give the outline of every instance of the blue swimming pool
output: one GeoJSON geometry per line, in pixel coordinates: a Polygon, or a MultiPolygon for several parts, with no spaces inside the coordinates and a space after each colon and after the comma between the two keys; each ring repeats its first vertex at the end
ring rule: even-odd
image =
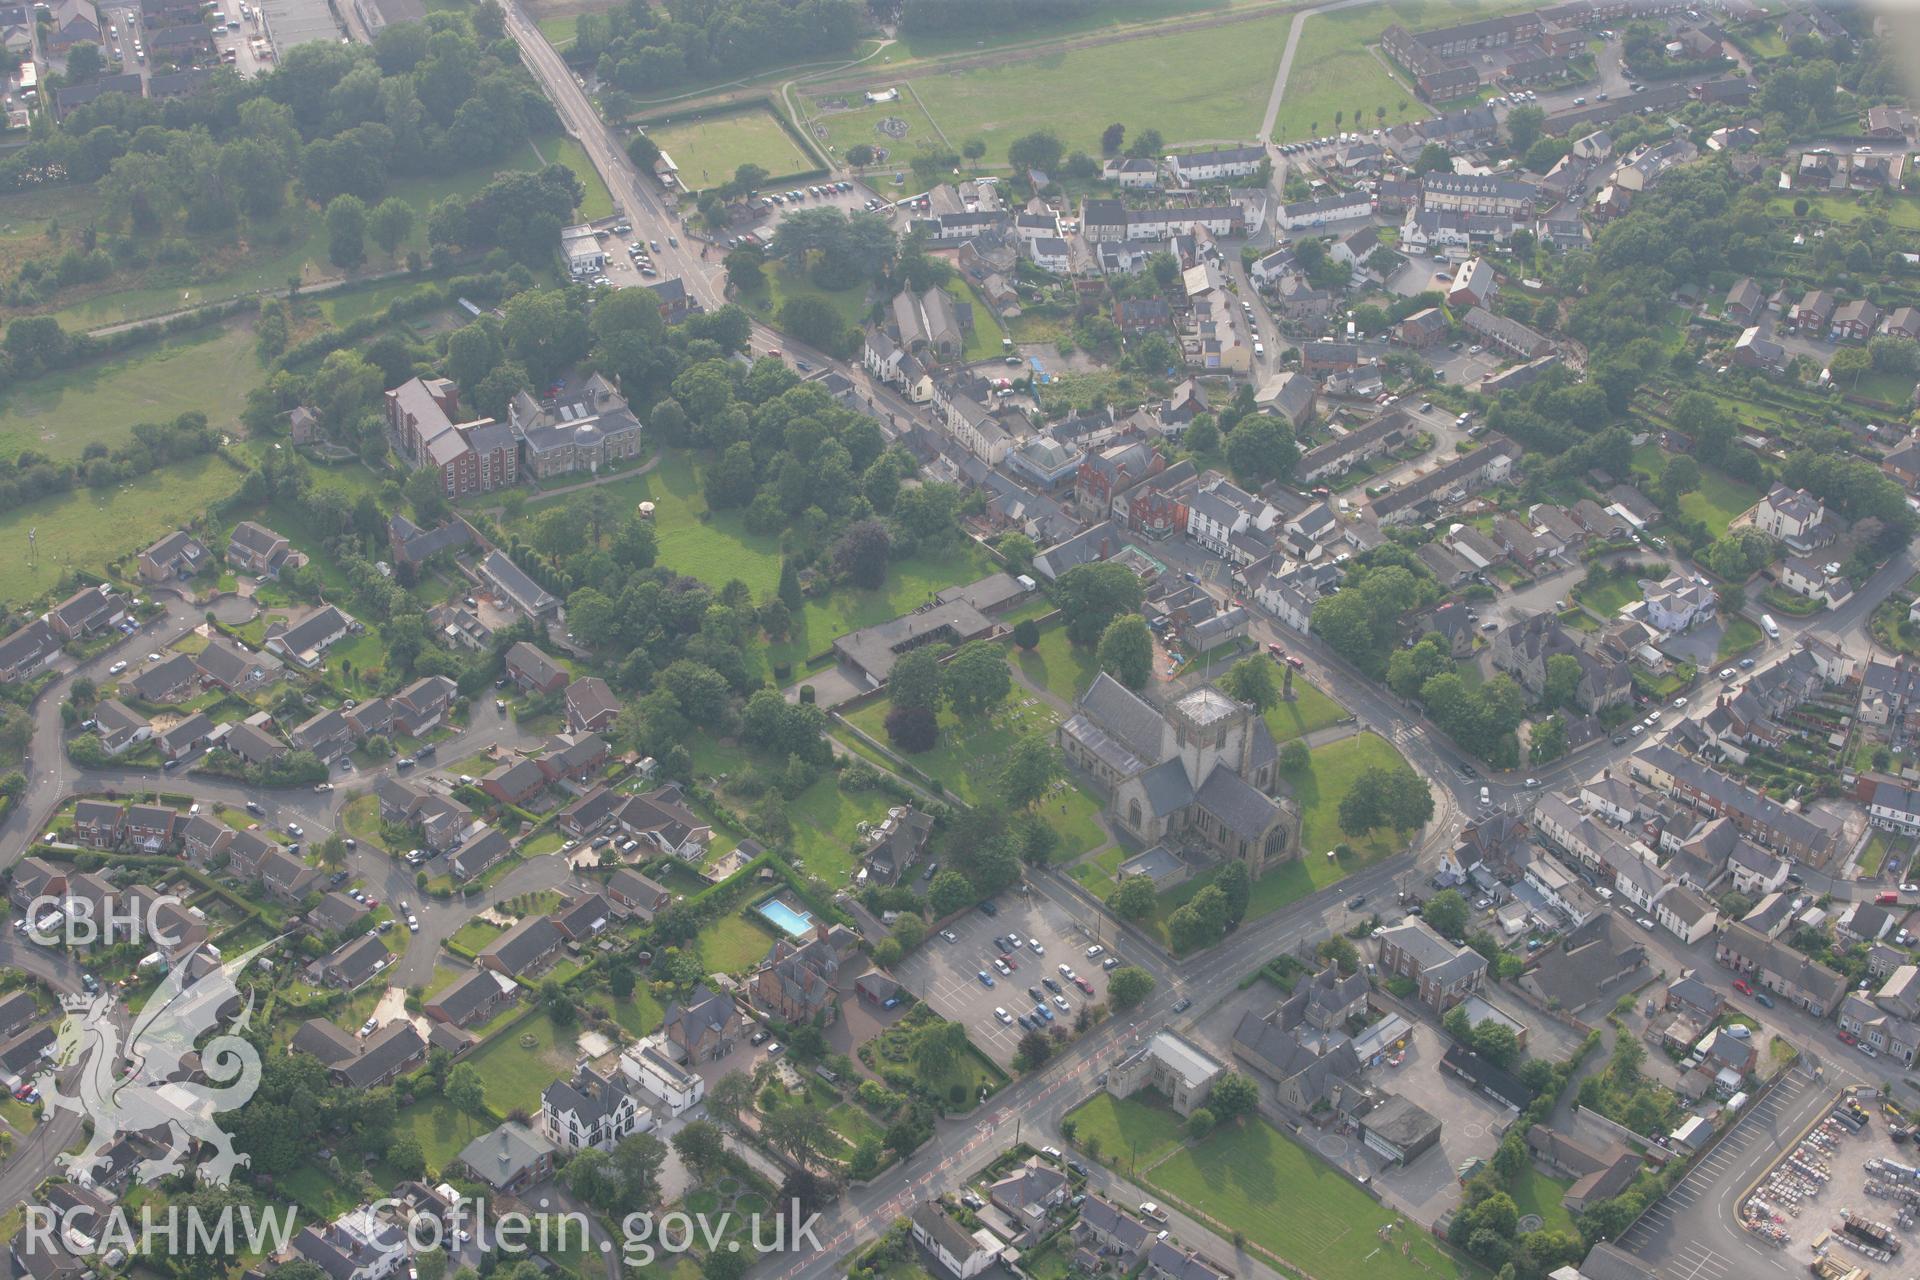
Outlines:
{"type": "Polygon", "coordinates": [[[756,909],[758,913],[790,937],[803,937],[811,932],[813,923],[810,914],[792,905],[779,896],[760,903],[756,909]]]}

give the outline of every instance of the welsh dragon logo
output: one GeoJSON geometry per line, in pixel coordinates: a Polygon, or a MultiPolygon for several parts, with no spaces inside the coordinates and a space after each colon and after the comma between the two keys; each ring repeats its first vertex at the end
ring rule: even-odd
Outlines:
{"type": "Polygon", "coordinates": [[[234,1150],[231,1137],[214,1121],[217,1114],[238,1109],[251,1099],[260,1084],[261,1066],[257,1049],[240,1035],[252,1015],[252,991],[230,1025],[199,1049],[201,1074],[225,1088],[172,1079],[202,1036],[219,1024],[221,1011],[239,996],[236,978],[272,942],[268,942],[189,981],[186,958],[175,965],[136,1018],[123,1046],[116,1000],[108,993],[66,999],[68,1013],[58,1032],[53,1064],[34,1081],[48,1109],[72,1110],[92,1122],[91,1138],[83,1150],[60,1157],[70,1176],[90,1185],[104,1153],[121,1134],[166,1131],[167,1151],[135,1168],[137,1182],[148,1183],[180,1171],[194,1141],[204,1144],[213,1154],[197,1164],[201,1182],[224,1186],[249,1157],[234,1150]],[[66,1092],[57,1081],[61,1072],[76,1065],[80,1068],[66,1092]]]}

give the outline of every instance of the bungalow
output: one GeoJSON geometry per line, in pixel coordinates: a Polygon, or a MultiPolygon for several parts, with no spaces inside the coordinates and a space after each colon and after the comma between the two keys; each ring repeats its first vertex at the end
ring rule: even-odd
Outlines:
{"type": "Polygon", "coordinates": [[[534,581],[502,551],[495,549],[482,558],[477,570],[482,580],[497,597],[529,620],[540,623],[559,611],[560,601],[534,581]]]}
{"type": "Polygon", "coordinates": [[[148,665],[128,682],[135,694],[146,702],[168,702],[187,697],[199,683],[199,671],[192,657],[182,653],[175,653],[154,664],[148,665]]]}
{"type": "Polygon", "coordinates": [[[638,871],[628,867],[621,867],[614,872],[606,887],[607,896],[618,908],[622,908],[648,923],[671,903],[672,896],[669,890],[638,871]]]}
{"type": "Polygon", "coordinates": [[[11,633],[0,644],[0,680],[11,682],[24,681],[61,649],[60,638],[43,616],[28,622],[11,633]]]}
{"type": "Polygon", "coordinates": [[[98,703],[94,709],[95,731],[101,746],[109,755],[120,755],[138,743],[150,739],[153,735],[152,723],[116,699],[109,698],[98,703]]]}
{"type": "Polygon", "coordinates": [[[343,945],[319,963],[321,978],[331,985],[350,989],[358,987],[386,968],[393,959],[383,940],[374,935],[364,935],[343,945]]]}
{"type": "Polygon", "coordinates": [[[968,1280],[986,1270],[998,1257],[1000,1251],[992,1236],[983,1229],[970,1233],[953,1218],[945,1205],[938,1201],[927,1201],[915,1206],[909,1215],[912,1236],[953,1280],[968,1280]]]}
{"type": "Polygon", "coordinates": [[[558,820],[560,826],[570,836],[578,838],[591,834],[611,819],[625,800],[625,795],[605,786],[596,786],[564,809],[558,820]]]}
{"type": "Polygon", "coordinates": [[[465,1028],[484,1025],[502,1009],[517,999],[518,987],[510,978],[490,968],[476,968],[422,1005],[424,1013],[440,1022],[465,1028]]]}
{"type": "Polygon", "coordinates": [[[274,762],[289,754],[289,749],[284,743],[252,724],[243,722],[231,726],[223,741],[225,748],[246,763],[256,765],[274,762]]]}
{"type": "Polygon", "coordinates": [[[662,852],[689,859],[702,857],[712,837],[711,828],[688,807],[678,786],[669,784],[646,794],[632,797],[622,806],[618,818],[621,829],[628,835],[662,852]]]}
{"type": "Polygon", "coordinates": [[[476,956],[477,965],[510,978],[521,979],[534,971],[559,950],[565,940],[560,930],[548,916],[528,916],[486,945],[476,956]]]}
{"type": "Polygon", "coordinates": [[[284,668],[278,659],[241,648],[223,637],[215,635],[193,659],[202,681],[228,692],[244,692],[271,684],[284,668]]]}
{"type": "Polygon", "coordinates": [[[276,621],[268,626],[264,648],[304,668],[312,668],[322,660],[327,649],[359,626],[355,621],[333,605],[323,605],[311,609],[297,617],[276,621]]]}

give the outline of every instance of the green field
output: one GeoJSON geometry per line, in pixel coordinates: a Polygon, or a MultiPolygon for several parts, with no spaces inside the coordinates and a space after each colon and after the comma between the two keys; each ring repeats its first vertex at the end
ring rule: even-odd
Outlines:
{"type": "Polygon", "coordinates": [[[581,221],[593,221],[613,216],[614,210],[613,200],[602,178],[580,143],[565,136],[534,141],[532,145],[537,153],[549,163],[560,163],[571,169],[580,180],[585,194],[575,214],[581,221]]]}
{"type": "Polygon", "coordinates": [[[758,964],[767,954],[774,940],[770,932],[754,925],[738,913],[728,913],[700,930],[695,943],[705,972],[738,973],[758,964]]]}
{"type": "Polygon", "coordinates": [[[1150,44],[1130,41],[1009,58],[956,72],[927,74],[911,82],[925,109],[954,146],[976,136],[987,142],[987,162],[1004,166],[1007,144],[1042,125],[1053,130],[1068,147],[1099,155],[1099,136],[1109,122],[1121,121],[1132,129],[1157,128],[1170,145],[1249,138],[1258,130],[1292,16],[1276,14],[1220,26],[1153,36],[1150,44]]]}
{"type": "MultiPolygon", "coordinates": [[[[941,738],[931,751],[904,757],[912,766],[969,804],[978,804],[997,794],[1000,764],[1014,743],[1032,732],[1052,733],[1060,717],[1045,705],[1017,706],[1008,703],[980,716],[961,721],[948,709],[940,713],[941,738]]],[[[1062,838],[1054,857],[1058,861],[1077,856],[1105,842],[1108,837],[1096,818],[1101,805],[1089,791],[1071,780],[1063,779],[1035,809],[1062,838]]],[[[888,744],[884,723],[889,704],[883,698],[849,713],[846,719],[879,743],[888,744]]]]}
{"type": "MultiPolygon", "coordinates": [[[[812,115],[808,125],[810,136],[836,160],[840,160],[849,147],[863,143],[889,151],[887,162],[874,168],[904,170],[912,155],[923,146],[938,143],[939,138],[931,120],[910,93],[904,92],[900,100],[875,106],[856,106],[849,110],[823,109],[823,102],[841,100],[841,95],[805,102],[812,115]],[[904,136],[896,137],[881,131],[881,122],[895,120],[905,123],[904,136]]],[[[860,101],[856,93],[852,101],[860,101]]]]}
{"type": "Polygon", "coordinates": [[[519,1108],[533,1114],[539,1110],[541,1091],[554,1079],[572,1075],[577,1050],[575,1034],[558,1030],[547,1015],[541,1012],[512,1025],[479,1048],[470,1059],[481,1076],[489,1108],[502,1114],[519,1108]]]}
{"type": "MultiPolygon", "coordinates": [[[[248,223],[238,237],[230,232],[185,237],[203,256],[191,267],[157,266],[116,274],[101,286],[63,292],[54,299],[55,316],[69,329],[86,329],[150,316],[259,290],[283,290],[289,277],[299,276],[306,285],[342,275],[327,259],[327,238],[320,209],[296,200],[271,218],[248,223]]],[[[530,143],[497,164],[479,166],[450,175],[392,178],[382,196],[398,197],[416,209],[415,226],[392,258],[373,248],[358,276],[390,271],[412,251],[425,252],[427,212],[438,199],[476,194],[496,173],[540,167],[541,159],[530,143]]],[[[589,208],[598,200],[611,201],[575,144],[555,136],[539,139],[545,154],[581,172],[589,208]]],[[[88,188],[68,192],[62,221],[79,227],[100,217],[99,201],[88,188]]],[[[0,232],[0,266],[14,260],[28,243],[36,256],[57,256],[60,247],[36,238],[16,237],[10,244],[0,232]]],[[[11,194],[0,201],[0,218],[17,228],[46,203],[11,194]]],[[[20,312],[16,309],[0,308],[0,320],[20,312]]]]}
{"type": "Polygon", "coordinates": [[[1015,647],[1011,652],[1019,671],[1033,684],[1068,702],[1076,700],[1092,682],[1099,670],[1093,650],[1076,647],[1070,643],[1064,625],[1056,623],[1044,628],[1035,649],[1025,650],[1015,647]]]}
{"type": "Polygon", "coordinates": [[[1563,1199],[1573,1180],[1548,1177],[1530,1164],[1508,1189],[1522,1216],[1537,1215],[1543,1220],[1544,1229],[1570,1231],[1575,1229],[1571,1215],[1564,1206],[1563,1199]]]}
{"type": "Polygon", "coordinates": [[[138,347],[126,354],[16,384],[0,396],[0,456],[10,457],[28,448],[59,460],[79,459],[86,446],[97,443],[113,448],[129,441],[135,423],[159,423],[193,410],[203,413],[216,429],[236,425],[248,392],[264,375],[255,357],[253,335],[248,326],[232,322],[138,347]]]}
{"type": "Polygon", "coordinates": [[[1272,134],[1276,143],[1323,135],[1360,124],[1370,129],[1425,118],[1433,113],[1389,70],[1385,59],[1368,48],[1388,26],[1397,21],[1417,30],[1489,14],[1494,10],[1476,5],[1425,3],[1420,0],[1399,1],[1319,14],[1305,22],[1272,134]]]}
{"type": "Polygon", "coordinates": [[[1339,1171],[1286,1138],[1263,1119],[1251,1116],[1217,1130],[1201,1141],[1180,1149],[1139,1177],[1169,1200],[1198,1211],[1313,1276],[1367,1276],[1375,1280],[1446,1280],[1468,1276],[1470,1269],[1443,1251],[1426,1232],[1373,1200],[1339,1171]],[[1383,1242],[1381,1232],[1391,1226],[1391,1236],[1383,1242]]]}
{"type": "Polygon", "coordinates": [[[1297,673],[1293,680],[1294,701],[1280,702],[1265,712],[1264,718],[1276,742],[1303,736],[1338,723],[1348,717],[1347,709],[1297,673]]]}
{"type": "Polygon", "coordinates": [[[1716,660],[1737,658],[1760,643],[1763,635],[1757,626],[1741,617],[1735,617],[1727,622],[1716,652],[1716,660]]]}
{"type": "Polygon", "coordinates": [[[111,489],[82,489],[0,511],[0,589],[0,602],[25,603],[53,589],[69,568],[103,573],[108,563],[195,519],[239,487],[241,476],[230,464],[215,455],[164,468],[111,489]],[[24,553],[29,529],[37,530],[38,562],[30,568],[24,553]]]}
{"type": "Polygon", "coordinates": [[[1734,480],[1714,468],[1702,466],[1700,488],[1681,496],[1680,505],[1684,516],[1705,522],[1714,538],[1724,535],[1732,520],[1752,507],[1763,496],[1759,489],[1734,480]]]}
{"type": "Polygon", "coordinates": [[[677,164],[683,185],[695,191],[730,181],[739,165],[757,164],[774,179],[815,169],[818,165],[795,142],[769,110],[758,108],[724,115],[645,128],[648,137],[677,164]]]}
{"type": "Polygon", "coordinates": [[[1829,192],[1794,192],[1773,197],[1767,202],[1766,211],[1770,217],[1793,218],[1795,202],[1803,198],[1810,204],[1808,217],[1843,224],[1855,222],[1878,214],[1884,215],[1892,226],[1907,230],[1920,230],[1920,199],[1912,196],[1876,196],[1864,200],[1855,195],[1829,192]]]}
{"type": "MultiPolygon", "coordinates": [[[[968,539],[948,549],[895,561],[889,565],[885,584],[870,591],[842,583],[823,596],[808,598],[794,620],[789,640],[768,646],[772,663],[808,664],[815,655],[826,653],[841,635],[909,613],[947,587],[974,582],[997,569],[989,554],[968,539]]],[[[709,579],[718,586],[724,579],[709,579]]]]}
{"type": "Polygon", "coordinates": [[[776,259],[767,261],[764,270],[766,284],[756,291],[741,295],[742,304],[763,316],[777,317],[786,300],[798,297],[810,297],[825,302],[852,328],[866,320],[869,308],[866,300],[867,286],[863,283],[844,289],[830,290],[821,287],[804,274],[790,271],[783,262],[776,259]]]}
{"type": "Polygon", "coordinates": [[[1066,1118],[1075,1124],[1075,1142],[1091,1153],[1097,1143],[1099,1157],[1124,1169],[1151,1164],[1179,1146],[1184,1132],[1180,1118],[1170,1109],[1141,1100],[1156,1096],[1148,1092],[1136,1098],[1119,1099],[1102,1090],[1068,1113],[1066,1118]]]}
{"type": "Polygon", "coordinates": [[[1359,860],[1333,874],[1324,854],[1343,841],[1365,856],[1377,856],[1398,850],[1404,843],[1396,833],[1376,831],[1363,840],[1340,831],[1337,813],[1339,803],[1367,768],[1403,766],[1405,761],[1389,741],[1368,731],[1312,750],[1310,766],[1302,775],[1286,775],[1302,811],[1302,842],[1316,885],[1324,888],[1360,865],[1359,860]]]}
{"type": "MultiPolygon", "coordinates": [[[[435,1097],[424,1099],[400,1110],[395,1117],[394,1132],[409,1133],[419,1142],[430,1174],[450,1170],[461,1149],[474,1138],[487,1131],[492,1126],[481,1119],[461,1113],[443,1099],[435,1097]]],[[[500,1102],[489,1093],[487,1102],[499,1110],[500,1102]]]]}

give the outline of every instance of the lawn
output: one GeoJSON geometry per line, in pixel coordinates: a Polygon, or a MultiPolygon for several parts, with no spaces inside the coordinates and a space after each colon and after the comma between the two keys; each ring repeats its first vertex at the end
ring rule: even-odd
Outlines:
{"type": "Polygon", "coordinates": [[[1762,633],[1756,625],[1740,617],[1735,617],[1727,623],[1716,651],[1716,661],[1737,658],[1762,642],[1762,633]]]}
{"type": "Polygon", "coordinates": [[[58,460],[78,459],[87,446],[98,443],[113,449],[129,441],[134,424],[169,422],[188,410],[203,413],[214,428],[233,428],[250,389],[260,382],[263,371],[255,358],[253,333],[245,324],[229,322],[138,347],[125,354],[15,384],[0,396],[0,456],[10,457],[28,448],[58,460]]]}
{"type": "Polygon", "coordinates": [[[240,473],[216,455],[169,466],[112,488],[77,490],[13,507],[0,514],[0,545],[9,549],[0,559],[0,602],[22,604],[52,590],[70,568],[102,573],[110,562],[189,522],[240,487],[240,473]],[[23,552],[29,530],[37,530],[37,562],[30,567],[23,552]]]}
{"type": "MultiPolygon", "coordinates": [[[[481,1120],[458,1111],[442,1098],[435,1097],[422,1100],[400,1110],[395,1116],[394,1131],[402,1134],[411,1133],[419,1143],[430,1173],[444,1172],[449,1169],[465,1145],[492,1126],[481,1120]]],[[[490,1090],[487,1100],[490,1105],[503,1110],[499,1099],[493,1097],[490,1090]]]]}
{"type": "Polygon", "coordinates": [[[1275,741],[1284,741],[1309,734],[1345,720],[1349,714],[1346,708],[1297,673],[1293,679],[1294,701],[1281,702],[1266,711],[1264,718],[1275,741]]]}
{"type": "Polygon", "coordinates": [[[756,965],[765,958],[774,940],[770,932],[757,926],[738,913],[729,913],[702,928],[697,936],[695,945],[701,960],[703,972],[739,973],[756,965]]]}
{"type": "Polygon", "coordinates": [[[470,1059],[485,1085],[485,1099],[490,1109],[503,1114],[516,1109],[537,1113],[542,1090],[554,1079],[572,1075],[577,1047],[573,1032],[561,1032],[543,1012],[515,1024],[479,1048],[470,1059]]]}
{"type": "Polygon", "coordinates": [[[845,110],[822,109],[830,102],[841,100],[841,95],[820,99],[802,99],[811,118],[806,122],[811,136],[838,159],[852,146],[864,143],[887,151],[890,155],[885,167],[903,171],[911,155],[924,145],[938,143],[938,135],[931,120],[909,93],[899,101],[845,110]],[[904,123],[904,136],[897,137],[881,130],[881,124],[888,121],[904,123]]]}
{"type": "Polygon", "coordinates": [[[1904,846],[1888,833],[1876,830],[1872,835],[1858,862],[1858,874],[1863,877],[1870,877],[1878,874],[1888,854],[1904,846]]]}
{"type": "Polygon", "coordinates": [[[1558,1179],[1547,1176],[1528,1163],[1518,1181],[1508,1188],[1522,1216],[1536,1215],[1543,1220],[1545,1230],[1574,1231],[1571,1215],[1563,1205],[1563,1196],[1572,1184],[1572,1179],[1558,1179]]]}
{"type": "Polygon", "coordinates": [[[1218,1129],[1200,1142],[1179,1150],[1140,1176],[1168,1199],[1204,1214],[1312,1276],[1367,1276],[1374,1280],[1432,1280],[1469,1275],[1468,1268],[1447,1254],[1424,1232],[1370,1198],[1337,1170],[1292,1142],[1261,1118],[1251,1117],[1218,1129]],[[1381,1232],[1392,1224],[1397,1237],[1383,1242],[1381,1232]]]}
{"type": "Polygon", "coordinates": [[[768,109],[759,108],[701,119],[693,119],[644,129],[650,139],[676,163],[685,186],[696,191],[730,181],[740,165],[753,164],[767,171],[771,180],[813,169],[817,164],[803,152],[768,109]]]}
{"type": "Polygon", "coordinates": [[[505,931],[503,927],[475,917],[462,925],[449,940],[452,945],[461,950],[477,953],[505,931]]]}
{"type": "Polygon", "coordinates": [[[646,1036],[659,1027],[663,1016],[663,1008],[643,984],[636,984],[632,994],[624,1000],[615,998],[609,994],[597,995],[589,999],[591,1003],[609,1012],[624,1031],[637,1038],[646,1036]]]}
{"type": "MultiPolygon", "coordinates": [[[[768,646],[768,659],[775,664],[792,663],[797,667],[830,650],[834,641],[847,633],[901,616],[930,601],[942,589],[979,580],[997,568],[986,552],[970,540],[962,540],[949,547],[889,563],[886,583],[872,591],[840,584],[825,595],[808,598],[795,616],[789,640],[768,646]]],[[[725,579],[711,579],[712,585],[720,586],[725,579]]],[[[778,560],[772,566],[777,585],[778,560]]]]}
{"type": "Polygon", "coordinates": [[[1574,590],[1574,598],[1587,608],[1604,619],[1612,619],[1627,605],[1641,598],[1641,592],[1636,580],[1629,577],[1614,577],[1597,584],[1582,584],[1574,590]]]}
{"type": "Polygon", "coordinates": [[[1386,61],[1366,46],[1376,41],[1387,26],[1398,21],[1415,30],[1488,15],[1500,8],[1423,2],[1412,0],[1317,14],[1305,22],[1272,134],[1273,141],[1294,140],[1360,124],[1374,127],[1421,119],[1433,114],[1388,69],[1386,61]]]}
{"type": "Polygon", "coordinates": [[[1150,1164],[1178,1148],[1184,1132],[1180,1118],[1168,1108],[1143,1100],[1158,1096],[1150,1092],[1123,1100],[1101,1090],[1066,1116],[1075,1126],[1074,1141],[1087,1151],[1127,1169],[1150,1164]]]}
{"type": "Polygon", "coordinates": [[[1075,701],[1099,672],[1093,649],[1071,645],[1063,624],[1055,623],[1042,629],[1039,641],[1033,650],[1013,649],[1012,653],[1019,670],[1032,684],[1067,702],[1075,701]]]}
{"type": "Polygon", "coordinates": [[[788,803],[787,811],[793,827],[791,841],[795,865],[836,888],[850,882],[857,862],[850,849],[858,834],[858,823],[883,821],[892,799],[879,790],[851,794],[840,790],[837,774],[829,772],[788,803]]]}
{"type": "Polygon", "coordinates": [[[611,217],[614,212],[613,200],[602,178],[580,143],[569,137],[561,136],[530,142],[538,158],[545,163],[560,163],[571,169],[580,180],[585,194],[575,214],[582,221],[592,221],[611,217]]]}
{"type": "MultiPolygon", "coordinates": [[[[259,290],[283,291],[289,277],[299,276],[306,285],[342,276],[327,260],[327,237],[320,208],[295,200],[273,217],[249,224],[237,235],[229,231],[186,239],[205,256],[200,262],[186,267],[156,266],[111,277],[107,291],[84,296],[77,291],[63,292],[56,300],[64,305],[54,314],[68,329],[83,329],[161,314],[187,303],[204,303],[259,290]]],[[[392,259],[375,248],[357,275],[390,271],[414,249],[425,254],[427,213],[435,201],[451,196],[467,197],[479,192],[497,173],[534,168],[539,162],[532,147],[522,147],[504,160],[450,174],[389,179],[381,197],[394,196],[411,205],[417,214],[413,230],[392,259]]],[[[97,209],[71,219],[72,225],[81,226],[99,215],[97,209]]],[[[539,139],[544,148],[560,140],[556,135],[539,139]]],[[[589,203],[595,199],[595,183],[587,183],[589,203]]],[[[15,312],[0,308],[0,318],[15,312]]]]}
{"type": "Polygon", "coordinates": [[[1358,734],[1312,750],[1309,768],[1301,775],[1285,775],[1301,808],[1303,861],[1311,862],[1310,872],[1317,887],[1326,887],[1357,868],[1368,858],[1396,851],[1404,845],[1397,832],[1375,831],[1362,840],[1340,831],[1337,812],[1339,803],[1367,768],[1404,766],[1405,761],[1389,741],[1370,732],[1358,734]],[[1339,860],[1337,871],[1324,855],[1344,841],[1364,857],[1339,860]]]}
{"type": "Polygon", "coordinates": [[[781,260],[769,260],[764,267],[765,285],[753,292],[740,295],[742,302],[750,309],[764,316],[777,317],[786,300],[801,297],[817,298],[832,308],[850,328],[859,326],[868,315],[867,286],[863,283],[839,290],[824,289],[803,273],[791,272],[781,260]]]}
{"type": "MultiPolygon", "coordinates": [[[[922,105],[953,146],[976,136],[986,142],[989,162],[1003,165],[1008,143],[1045,122],[1068,147],[1099,155],[1100,132],[1112,121],[1159,129],[1170,144],[1250,138],[1259,128],[1292,15],[1275,14],[1222,26],[1153,36],[1150,51],[1139,42],[1118,42],[1085,48],[1041,51],[1031,56],[1013,55],[962,71],[924,76],[912,82],[922,105]],[[1192,67],[1207,67],[1205,76],[1191,75],[1192,67]]],[[[920,141],[909,134],[905,144],[910,149],[920,141]]]]}
{"type": "Polygon", "coordinates": [[[1846,225],[1882,213],[1891,226],[1911,231],[1920,230],[1920,198],[1883,196],[1864,200],[1848,194],[1797,191],[1773,197],[1767,203],[1766,212],[1770,217],[1792,218],[1796,201],[1804,199],[1809,202],[1809,217],[1846,225]]]}
{"type": "Polygon", "coordinates": [[[1702,466],[1700,488],[1681,497],[1680,503],[1684,516],[1704,522],[1714,538],[1723,537],[1732,520],[1752,507],[1763,496],[1758,488],[1733,480],[1715,468],[1702,466]]]}
{"type": "MultiPolygon", "coordinates": [[[[699,465],[688,452],[664,451],[655,470],[600,487],[616,506],[630,508],[642,501],[654,501],[660,564],[699,579],[717,588],[736,577],[747,583],[758,600],[772,593],[778,582],[780,563],[779,537],[750,534],[745,530],[743,512],[709,510],[703,495],[699,465]]],[[[539,511],[573,499],[564,496],[528,503],[522,520],[511,526],[524,534],[539,511]]]]}

